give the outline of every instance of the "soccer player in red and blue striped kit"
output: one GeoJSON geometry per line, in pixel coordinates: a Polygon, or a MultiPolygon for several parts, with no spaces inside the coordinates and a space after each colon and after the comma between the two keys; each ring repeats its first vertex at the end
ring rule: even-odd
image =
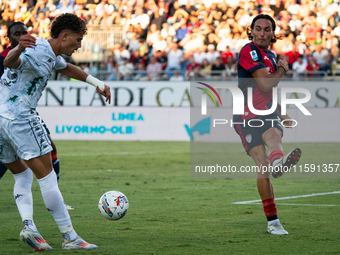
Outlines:
{"type": "Polygon", "coordinates": [[[287,128],[293,124],[288,115],[281,115],[281,108],[278,103],[276,110],[272,114],[264,116],[257,115],[251,112],[247,103],[247,91],[248,87],[252,88],[252,97],[253,105],[256,110],[264,110],[271,109],[272,105],[272,88],[276,87],[285,74],[288,70],[288,63],[280,59],[276,65],[276,56],[272,51],[268,50],[271,43],[275,43],[279,37],[275,35],[276,24],[273,18],[268,15],[260,14],[254,18],[247,32],[249,38],[252,42],[245,45],[240,52],[238,64],[238,86],[243,92],[245,99],[244,115],[234,115],[233,119],[235,130],[239,135],[246,151],[253,159],[258,168],[262,170],[257,173],[257,188],[262,200],[264,211],[268,221],[267,233],[278,235],[287,235],[288,233],[282,226],[277,216],[277,211],[274,199],[273,187],[270,178],[270,171],[264,171],[262,166],[268,166],[268,159],[273,170],[272,174],[274,178],[278,178],[285,172],[293,166],[298,163],[301,155],[301,150],[297,147],[285,156],[284,155],[282,145],[283,128],[281,121],[286,120],[284,123],[287,128]],[[266,121],[266,119],[276,120],[278,121],[266,121]],[[251,125],[248,124],[251,119],[251,125]]]}

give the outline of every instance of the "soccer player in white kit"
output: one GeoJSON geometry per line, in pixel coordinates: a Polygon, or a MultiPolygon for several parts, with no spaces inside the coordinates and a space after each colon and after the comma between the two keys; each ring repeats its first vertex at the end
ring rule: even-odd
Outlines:
{"type": "Polygon", "coordinates": [[[43,39],[36,39],[30,35],[22,35],[19,44],[9,52],[4,61],[4,66],[7,67],[0,83],[0,159],[13,174],[15,180],[14,195],[17,206],[24,225],[23,229],[20,234],[20,239],[27,243],[35,250],[52,250],[51,246],[45,241],[38,231],[33,221],[33,203],[31,189],[32,177],[32,170],[37,178],[46,208],[51,213],[61,232],[63,238],[62,249],[95,249],[96,245],[88,243],[78,236],[72,226],[71,220],[57,183],[57,178],[53,170],[50,153],[52,149],[47,134],[38,117],[35,109],[49,78],[54,70],[72,78],[86,82],[96,87],[97,92],[106,97],[106,102],[110,103],[111,99],[110,88],[102,82],[65,61],[60,54],[70,55],[81,46],[81,42],[87,30],[85,22],[73,14],[62,14],[56,18],[51,27],[51,38],[47,40],[43,39]]]}

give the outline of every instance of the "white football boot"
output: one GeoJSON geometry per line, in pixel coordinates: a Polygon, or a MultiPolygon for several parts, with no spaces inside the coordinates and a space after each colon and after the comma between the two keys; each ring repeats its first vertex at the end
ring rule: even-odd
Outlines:
{"type": "Polygon", "coordinates": [[[295,148],[289,153],[285,156],[281,158],[274,160],[273,165],[272,163],[273,170],[272,175],[274,178],[278,178],[282,176],[285,172],[289,171],[291,168],[292,167],[297,164],[302,154],[301,149],[297,148],[295,148]]]}
{"type": "Polygon", "coordinates": [[[51,246],[47,244],[47,243],[38,231],[34,231],[32,230],[27,226],[25,226],[21,232],[20,235],[20,240],[21,240],[29,245],[33,250],[34,251],[48,251],[53,250],[51,246]]]}
{"type": "Polygon", "coordinates": [[[284,229],[280,223],[281,222],[277,219],[278,220],[274,220],[273,224],[269,224],[266,231],[267,233],[275,235],[288,235],[288,232],[284,229]]]}
{"type": "Polygon", "coordinates": [[[77,249],[94,249],[98,248],[98,246],[93,244],[89,244],[80,237],[78,235],[76,239],[71,241],[66,241],[68,240],[64,239],[63,238],[62,249],[70,250],[77,249]]]}

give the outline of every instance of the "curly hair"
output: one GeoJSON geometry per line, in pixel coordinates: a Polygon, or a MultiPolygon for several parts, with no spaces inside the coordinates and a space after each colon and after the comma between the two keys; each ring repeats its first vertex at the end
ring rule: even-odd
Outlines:
{"type": "MultiPolygon", "coordinates": [[[[251,40],[253,39],[253,36],[251,34],[251,30],[253,30],[255,25],[255,22],[260,19],[266,19],[270,21],[272,25],[272,29],[274,32],[276,28],[276,24],[273,18],[270,16],[266,14],[258,14],[253,20],[250,26],[248,26],[246,32],[248,36],[248,39],[251,40]]],[[[284,36],[281,34],[274,34],[274,36],[271,40],[271,41],[269,42],[274,43],[278,40],[282,38],[284,36]]]]}
{"type": "Polygon", "coordinates": [[[70,13],[64,13],[66,14],[62,14],[55,19],[52,24],[50,33],[52,38],[56,39],[60,34],[61,32],[65,30],[69,30],[74,33],[78,33],[84,35],[86,34],[87,30],[86,23],[82,19],[75,15],[70,13]]]}

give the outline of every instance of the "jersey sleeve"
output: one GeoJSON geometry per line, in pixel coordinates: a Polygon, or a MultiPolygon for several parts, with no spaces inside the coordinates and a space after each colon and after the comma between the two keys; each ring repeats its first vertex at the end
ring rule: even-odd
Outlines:
{"type": "Polygon", "coordinates": [[[24,52],[22,52],[19,58],[20,58],[21,62],[17,69],[19,70],[23,70],[31,68],[29,66],[30,60],[32,60],[32,57],[27,51],[26,49],[24,52]]]}
{"type": "Polygon", "coordinates": [[[65,69],[67,65],[67,63],[64,58],[60,57],[62,56],[57,56],[56,61],[56,63],[53,69],[56,70],[58,70],[65,69]]]}
{"type": "Polygon", "coordinates": [[[258,69],[265,68],[267,68],[266,67],[262,60],[262,56],[260,50],[256,47],[252,47],[249,45],[247,45],[247,46],[243,48],[241,52],[240,51],[239,63],[244,69],[251,73],[252,72],[258,69]]]}

